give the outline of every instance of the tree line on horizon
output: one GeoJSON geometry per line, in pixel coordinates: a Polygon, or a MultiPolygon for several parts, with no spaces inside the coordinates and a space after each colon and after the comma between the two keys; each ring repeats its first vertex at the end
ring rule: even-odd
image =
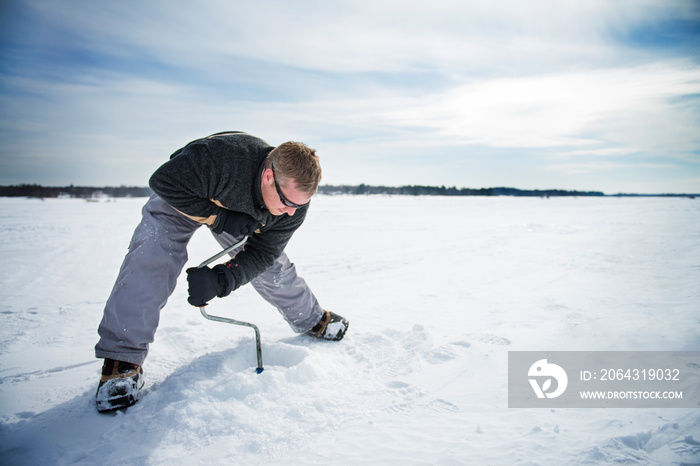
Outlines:
{"type": "MultiPolygon", "coordinates": [[[[443,196],[508,196],[553,197],[572,196],[577,197],[606,196],[602,191],[583,191],[554,189],[538,190],[527,190],[505,187],[479,188],[481,189],[411,185],[396,187],[359,184],[361,185],[319,185],[318,193],[329,195],[380,195],[443,196]]],[[[133,197],[148,197],[154,192],[148,187],[123,186],[115,187],[100,187],[78,186],[71,185],[60,187],[43,186],[38,184],[0,185],[0,197],[56,198],[60,197],[89,199],[100,197],[126,198],[133,197]]],[[[684,197],[694,199],[700,194],[668,193],[664,194],[647,194],[620,193],[607,196],[619,197],[684,197]]]]}
{"type": "MultiPolygon", "coordinates": [[[[361,185],[325,185],[319,186],[319,193],[330,195],[409,195],[416,196],[420,195],[435,196],[531,196],[544,197],[567,196],[604,196],[604,193],[597,191],[573,191],[553,189],[547,190],[525,190],[503,187],[474,189],[468,188],[444,187],[413,185],[396,187],[359,184],[361,185]]],[[[153,191],[147,187],[122,186],[116,187],[95,187],[79,186],[49,187],[36,184],[22,184],[20,185],[0,186],[0,197],[56,198],[60,197],[83,198],[89,199],[102,196],[119,198],[132,197],[149,197],[153,191]]]]}
{"type": "Polygon", "coordinates": [[[152,194],[152,190],[147,187],[130,187],[126,186],[112,187],[95,187],[79,186],[49,187],[36,184],[22,184],[20,185],[0,186],[0,197],[19,197],[42,198],[56,198],[60,197],[83,198],[87,199],[102,196],[119,198],[132,197],[147,197],[152,194]]]}
{"type": "Polygon", "coordinates": [[[537,197],[562,196],[604,196],[604,192],[594,191],[572,191],[555,189],[541,190],[523,190],[515,188],[503,187],[482,188],[478,189],[449,187],[442,186],[438,187],[434,186],[411,185],[398,187],[376,186],[361,184],[356,186],[348,185],[335,186],[331,185],[319,186],[319,192],[326,194],[373,195],[379,194],[402,195],[465,196],[533,196],[537,197]]]}

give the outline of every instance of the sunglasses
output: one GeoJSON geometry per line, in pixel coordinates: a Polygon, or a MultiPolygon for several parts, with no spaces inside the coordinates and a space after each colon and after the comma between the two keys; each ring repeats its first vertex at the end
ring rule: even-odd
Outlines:
{"type": "Polygon", "coordinates": [[[293,202],[286,198],[282,191],[275,174],[274,165],[271,166],[273,173],[273,177],[276,189],[281,201],[285,206],[293,208],[300,208],[306,206],[308,202],[304,204],[297,204],[293,202]]]}

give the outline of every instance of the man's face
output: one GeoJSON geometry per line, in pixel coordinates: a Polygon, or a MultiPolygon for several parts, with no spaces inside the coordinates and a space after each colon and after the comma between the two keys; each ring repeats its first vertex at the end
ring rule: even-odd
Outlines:
{"type": "Polygon", "coordinates": [[[310,196],[297,190],[295,181],[290,179],[283,187],[275,177],[273,170],[268,168],[263,174],[261,189],[264,203],[271,214],[277,216],[284,214],[293,215],[298,207],[307,204],[310,200],[310,196]]]}

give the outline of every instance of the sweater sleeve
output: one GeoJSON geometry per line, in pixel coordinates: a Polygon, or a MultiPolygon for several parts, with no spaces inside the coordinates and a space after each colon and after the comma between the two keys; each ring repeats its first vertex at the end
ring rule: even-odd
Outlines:
{"type": "Polygon", "coordinates": [[[274,261],[281,255],[293,234],[303,222],[308,210],[308,205],[297,210],[294,216],[284,215],[269,228],[263,228],[261,232],[252,234],[243,250],[225,264],[232,273],[235,280],[234,290],[249,282],[273,265],[274,261]]]}
{"type": "Polygon", "coordinates": [[[190,216],[207,217],[217,212],[217,206],[210,200],[218,197],[217,192],[220,182],[219,178],[220,172],[205,145],[196,143],[190,144],[176,153],[173,157],[156,170],[149,180],[149,185],[153,191],[170,205],[180,211],[190,216]]]}

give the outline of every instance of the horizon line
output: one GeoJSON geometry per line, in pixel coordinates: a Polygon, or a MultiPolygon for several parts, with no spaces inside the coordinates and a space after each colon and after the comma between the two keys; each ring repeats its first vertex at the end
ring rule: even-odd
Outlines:
{"type": "MultiPolygon", "coordinates": [[[[333,194],[321,191],[335,188],[347,191],[339,194],[362,195],[378,195],[382,194],[405,195],[442,195],[446,196],[457,195],[480,195],[475,192],[500,191],[512,191],[514,196],[516,192],[523,193],[534,193],[531,195],[546,195],[551,194],[567,196],[576,196],[576,195],[613,197],[617,196],[662,197],[699,197],[700,193],[675,193],[671,192],[659,193],[645,193],[621,192],[610,194],[597,190],[564,189],[558,188],[538,189],[529,189],[501,186],[475,188],[450,186],[422,185],[417,184],[396,186],[361,184],[329,184],[319,185],[319,194],[333,194]],[[439,191],[433,193],[429,192],[417,193],[397,193],[377,192],[375,190],[410,190],[439,191]],[[360,192],[348,192],[347,190],[359,191],[360,192]],[[374,192],[365,192],[369,190],[374,192]],[[464,192],[473,192],[468,194],[464,192]]],[[[48,186],[35,183],[20,183],[22,184],[0,185],[0,190],[30,188],[57,190],[61,189],[102,190],[117,190],[121,189],[142,190],[150,190],[149,186],[121,185],[117,186],[113,185],[98,186],[78,185],[48,186]]],[[[0,197],[15,197],[1,193],[0,197]]],[[[482,195],[509,195],[504,193],[496,194],[487,194],[482,195]]]]}

